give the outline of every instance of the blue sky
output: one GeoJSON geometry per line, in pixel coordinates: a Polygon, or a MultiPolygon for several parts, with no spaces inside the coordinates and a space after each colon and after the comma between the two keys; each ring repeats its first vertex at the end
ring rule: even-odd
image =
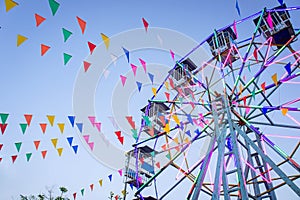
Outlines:
{"type": "MultiPolygon", "coordinates": [[[[78,77],[82,71],[82,61],[89,58],[88,40],[98,46],[102,45],[101,32],[112,38],[129,30],[143,28],[142,17],[149,22],[149,34],[154,26],[176,31],[200,43],[205,38],[215,29],[220,28],[249,15],[257,12],[266,7],[274,7],[278,5],[278,1],[274,0],[260,1],[262,0],[238,1],[242,16],[238,15],[235,6],[235,0],[218,0],[201,2],[196,0],[182,1],[161,1],[157,0],[149,1],[107,1],[87,0],[59,1],[60,7],[53,17],[47,0],[18,0],[19,5],[6,13],[4,1],[0,2],[0,24],[1,80],[0,113],[9,113],[8,126],[5,134],[0,135],[0,143],[4,144],[0,154],[3,159],[0,163],[0,199],[17,199],[19,194],[34,194],[45,191],[45,187],[64,186],[68,188],[70,198],[75,191],[78,199],[106,199],[111,191],[120,194],[123,188],[122,179],[117,171],[100,162],[95,158],[79,136],[80,134],[76,127],[71,127],[67,117],[73,115],[74,89],[78,77]],[[54,127],[48,125],[46,133],[42,134],[38,123],[48,123],[46,115],[56,115],[54,127]],[[24,114],[33,114],[32,125],[26,129],[26,133],[22,134],[19,123],[25,123],[24,114]],[[58,147],[64,148],[63,155],[59,157],[51,142],[52,138],[58,138],[58,147]],[[82,34],[75,17],[78,16],[87,22],[85,33],[82,34]],[[74,137],[73,142],[80,147],[76,155],[67,142],[66,137],[74,137]],[[16,44],[17,33],[25,36],[29,39],[17,48],[16,44]],[[47,18],[39,27],[35,26],[35,13],[47,18]],[[63,42],[62,27],[73,33],[67,42],[63,42]],[[45,44],[52,47],[44,56],[40,56],[40,44],[45,44]],[[63,52],[73,56],[67,65],[63,64],[63,52]],[[62,135],[57,127],[56,123],[65,123],[65,129],[62,135]],[[41,140],[40,149],[36,151],[33,144],[33,140],[41,140]],[[21,152],[16,152],[14,142],[22,142],[21,152]],[[47,158],[43,160],[39,150],[48,150],[47,158]],[[27,163],[24,155],[32,151],[32,159],[27,163]],[[13,165],[10,156],[15,154],[19,156],[13,165]],[[89,185],[94,183],[94,192],[90,191],[89,185]],[[84,188],[85,192],[83,198],[79,191],[84,188]],[[103,186],[99,187],[99,179],[103,179],[103,186]],[[111,182],[107,176],[111,174],[114,176],[111,182]]],[[[134,141],[129,135],[125,133],[125,145],[121,145],[114,134],[114,128],[108,117],[112,115],[111,107],[112,95],[111,87],[115,85],[119,78],[120,73],[126,74],[131,68],[123,55],[117,61],[117,65],[110,64],[109,68],[110,75],[108,79],[101,79],[95,91],[96,97],[95,107],[97,119],[102,122],[102,129],[109,143],[126,152],[134,141]]],[[[173,63],[168,52],[142,50],[130,58],[138,66],[138,58],[143,57],[145,60],[171,67],[173,63]]],[[[131,115],[136,115],[140,108],[136,108],[132,102],[128,105],[131,115]]],[[[287,6],[295,6],[300,3],[295,0],[286,0],[287,6]]],[[[136,98],[141,99],[150,94],[135,92],[136,98]]],[[[252,34],[252,29],[244,29],[240,32],[252,34]]],[[[103,151],[104,155],[110,153],[103,151]]]]}

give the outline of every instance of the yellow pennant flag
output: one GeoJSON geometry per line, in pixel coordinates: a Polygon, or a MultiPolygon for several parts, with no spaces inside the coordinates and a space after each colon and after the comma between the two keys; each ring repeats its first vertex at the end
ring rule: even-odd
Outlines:
{"type": "Polygon", "coordinates": [[[22,35],[18,34],[17,37],[17,47],[18,47],[24,42],[28,39],[28,38],[22,35]]]}
{"type": "Polygon", "coordinates": [[[170,127],[168,122],[163,129],[166,133],[169,133],[170,131],[170,127]]]}
{"type": "Polygon", "coordinates": [[[58,140],[58,138],[55,138],[51,139],[52,145],[53,143],[54,148],[56,148],[58,140]]]}
{"type": "Polygon", "coordinates": [[[273,81],[276,86],[278,85],[277,74],[276,72],[273,76],[272,74],[272,77],[271,77],[273,81]]]}
{"type": "Polygon", "coordinates": [[[65,124],[63,123],[57,123],[57,124],[59,128],[61,133],[65,132],[64,131],[65,124]]]}
{"type": "Polygon", "coordinates": [[[106,47],[107,50],[109,47],[110,41],[109,37],[102,33],[101,32],[101,36],[104,43],[106,47]]]}
{"type": "Polygon", "coordinates": [[[184,142],[187,144],[190,142],[188,138],[185,138],[184,142]]]}
{"type": "Polygon", "coordinates": [[[99,182],[99,183],[102,188],[103,180],[104,179],[100,179],[99,182]]]}
{"type": "Polygon", "coordinates": [[[19,4],[12,0],[5,0],[6,12],[7,12],[13,8],[19,4]]]}
{"type": "Polygon", "coordinates": [[[281,108],[281,111],[284,116],[287,114],[288,110],[288,108],[281,108]]]}
{"type": "Polygon", "coordinates": [[[178,137],[174,138],[173,140],[176,144],[180,144],[179,143],[178,137]]]}
{"type": "Polygon", "coordinates": [[[154,96],[156,96],[157,92],[157,89],[153,87],[152,90],[154,96]]]}
{"type": "Polygon", "coordinates": [[[54,124],[55,116],[53,115],[47,115],[48,120],[51,126],[55,125],[54,124]]]}
{"type": "Polygon", "coordinates": [[[63,150],[63,148],[58,148],[57,151],[59,156],[61,157],[63,150]]]}
{"type": "Polygon", "coordinates": [[[167,90],[169,90],[169,83],[168,82],[164,82],[166,83],[164,84],[167,90]]]}
{"type": "Polygon", "coordinates": [[[172,116],[174,120],[176,123],[176,124],[180,125],[180,121],[177,115],[174,115],[172,116]]]}
{"type": "Polygon", "coordinates": [[[239,86],[239,93],[241,93],[243,89],[243,87],[241,83],[239,86]]]}

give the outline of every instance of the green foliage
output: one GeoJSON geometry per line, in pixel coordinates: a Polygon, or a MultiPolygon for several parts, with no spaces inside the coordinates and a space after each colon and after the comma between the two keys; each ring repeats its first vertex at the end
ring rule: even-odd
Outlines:
{"type": "Polygon", "coordinates": [[[54,195],[53,193],[53,189],[47,189],[47,194],[30,195],[28,196],[20,195],[20,200],[70,200],[69,198],[65,196],[68,191],[65,187],[59,187],[60,193],[60,195],[54,195]]]}

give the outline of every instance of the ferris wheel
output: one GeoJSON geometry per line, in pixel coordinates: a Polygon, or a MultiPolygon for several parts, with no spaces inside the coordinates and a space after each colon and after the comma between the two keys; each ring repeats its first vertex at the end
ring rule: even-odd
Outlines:
{"type": "Polygon", "coordinates": [[[132,150],[127,152],[124,178],[125,188],[124,199],[128,198],[130,191],[127,186],[134,188],[132,192],[136,199],[245,199],[279,199],[281,193],[290,198],[300,197],[299,179],[300,175],[299,157],[300,135],[300,91],[297,85],[300,81],[300,48],[298,37],[300,30],[292,22],[292,16],[300,7],[287,7],[283,4],[275,8],[263,10],[215,31],[195,48],[175,64],[149,101],[141,110],[142,116],[142,121],[139,133],[132,150]],[[210,50],[211,56],[208,60],[202,61],[199,48],[206,48],[210,50]],[[253,30],[252,34],[238,32],[242,30],[253,30]]]}

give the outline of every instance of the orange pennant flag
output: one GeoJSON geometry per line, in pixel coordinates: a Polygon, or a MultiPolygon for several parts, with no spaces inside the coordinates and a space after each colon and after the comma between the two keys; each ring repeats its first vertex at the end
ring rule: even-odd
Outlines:
{"type": "Polygon", "coordinates": [[[40,127],[41,127],[43,133],[45,133],[47,125],[46,123],[40,123],[40,127]]]}
{"type": "Polygon", "coordinates": [[[32,118],[32,115],[30,114],[24,114],[24,116],[28,126],[30,126],[32,118]]]}
{"type": "Polygon", "coordinates": [[[276,72],[273,76],[272,74],[272,77],[271,77],[273,81],[276,86],[278,85],[277,74],[276,72]]]}
{"type": "Polygon", "coordinates": [[[102,33],[101,32],[101,36],[104,43],[106,47],[107,50],[109,47],[110,41],[109,37],[102,33]]]}
{"type": "Polygon", "coordinates": [[[34,143],[36,150],[38,150],[40,143],[40,141],[38,140],[36,141],[34,141],[34,143]]]}
{"type": "Polygon", "coordinates": [[[47,19],[37,14],[35,14],[36,26],[37,27],[43,22],[47,19]]]}
{"type": "Polygon", "coordinates": [[[281,108],[281,113],[282,111],[283,116],[287,116],[286,115],[288,111],[288,108],[281,108]]]}
{"type": "Polygon", "coordinates": [[[82,32],[82,34],[84,34],[86,26],[86,22],[82,19],[77,16],[76,15],[77,20],[82,32]]]}
{"type": "Polygon", "coordinates": [[[50,48],[51,47],[44,44],[41,44],[41,56],[45,56],[44,55],[50,48]]]}

